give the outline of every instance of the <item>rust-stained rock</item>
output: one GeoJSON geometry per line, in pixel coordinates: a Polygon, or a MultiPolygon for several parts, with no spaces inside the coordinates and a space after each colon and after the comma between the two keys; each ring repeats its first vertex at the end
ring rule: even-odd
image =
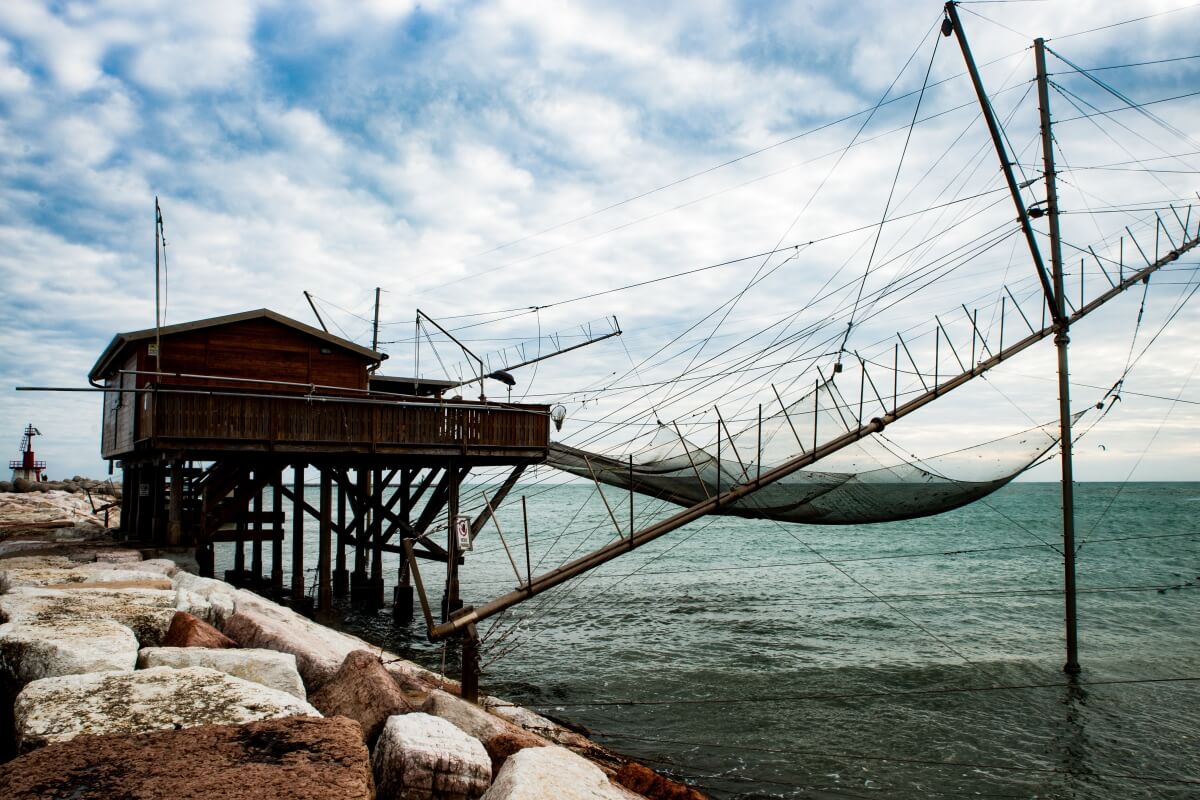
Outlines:
{"type": "Polygon", "coordinates": [[[161,643],[161,647],[197,647],[221,649],[238,648],[239,644],[211,625],[193,615],[183,611],[176,611],[170,625],[161,643]]]}
{"type": "Polygon", "coordinates": [[[374,749],[372,764],[381,798],[401,798],[405,800],[472,800],[483,795],[491,781],[491,771],[489,759],[481,743],[447,721],[419,712],[389,718],[374,749]]]}
{"type": "Polygon", "coordinates": [[[201,666],[182,669],[158,667],[130,672],[106,672],[48,678],[29,683],[16,698],[13,712],[18,750],[24,752],[53,743],[64,742],[86,733],[135,733],[212,724],[237,724],[264,719],[297,715],[322,716],[316,709],[292,695],[201,666]]]}
{"type": "Polygon", "coordinates": [[[340,715],[356,720],[361,725],[367,742],[373,746],[389,716],[413,710],[376,654],[363,650],[355,650],[348,655],[337,672],[315,693],[309,697],[309,702],[326,716],[340,715]]]}
{"type": "Polygon", "coordinates": [[[540,737],[528,732],[480,707],[445,692],[435,690],[431,692],[421,710],[425,713],[445,719],[480,741],[488,753],[492,766],[493,774],[497,774],[508,757],[525,748],[546,746],[547,742],[540,737]]]}
{"type": "Polygon", "coordinates": [[[708,800],[705,795],[690,787],[667,778],[640,764],[630,762],[621,767],[613,777],[615,782],[651,800],[708,800]]]}
{"type": "Polygon", "coordinates": [[[235,726],[208,725],[180,730],[128,735],[81,736],[69,742],[48,746],[0,766],[0,796],[10,800],[30,800],[48,798],[75,798],[79,800],[108,800],[112,798],[182,800],[206,800],[217,797],[232,800],[373,800],[375,795],[367,750],[354,721],[338,718],[290,717],[235,726]]]}

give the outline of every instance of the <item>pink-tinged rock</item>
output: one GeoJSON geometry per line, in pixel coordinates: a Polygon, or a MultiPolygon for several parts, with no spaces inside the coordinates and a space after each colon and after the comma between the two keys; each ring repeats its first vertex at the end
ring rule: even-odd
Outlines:
{"type": "Polygon", "coordinates": [[[235,726],[213,725],[139,734],[83,735],[71,741],[42,748],[0,766],[0,796],[8,800],[41,800],[45,798],[75,798],[79,800],[110,800],[114,798],[181,800],[275,800],[374,800],[375,796],[368,754],[355,723],[345,719],[290,717],[235,726]]]}
{"type": "Polygon", "coordinates": [[[140,733],[213,724],[239,724],[256,720],[299,715],[321,716],[315,708],[287,693],[211,669],[196,667],[181,669],[158,667],[130,672],[106,672],[48,678],[29,683],[16,698],[13,715],[17,746],[20,752],[73,739],[81,734],[140,733]]]}
{"type": "Polygon", "coordinates": [[[389,718],[375,746],[372,763],[380,798],[403,798],[407,800],[472,800],[483,795],[491,780],[490,760],[481,743],[447,721],[419,712],[389,718]]]}
{"type": "Polygon", "coordinates": [[[445,692],[435,690],[431,692],[421,710],[426,713],[447,720],[482,743],[490,758],[493,774],[497,774],[508,757],[525,748],[547,746],[547,742],[535,734],[528,732],[480,707],[445,692]]]}
{"type": "Polygon", "coordinates": [[[195,647],[219,649],[224,648],[237,648],[239,644],[211,625],[193,615],[183,611],[176,611],[170,625],[161,643],[161,647],[195,647]]]}
{"type": "Polygon", "coordinates": [[[315,692],[338,671],[346,657],[355,650],[371,650],[372,646],[358,638],[337,632],[316,623],[291,610],[245,590],[238,590],[234,597],[236,612],[221,625],[224,632],[245,647],[256,647],[289,652],[296,656],[298,667],[310,694],[315,692]]]}
{"type": "Polygon", "coordinates": [[[591,761],[600,763],[609,772],[616,771],[626,760],[619,757],[584,736],[530,710],[495,698],[487,698],[484,703],[488,710],[526,731],[532,732],[553,743],[557,744],[585,757],[591,761]]]}
{"type": "Polygon", "coordinates": [[[310,703],[326,716],[343,716],[356,720],[362,727],[365,739],[370,745],[374,744],[388,718],[412,710],[410,704],[385,668],[376,653],[356,649],[347,656],[338,671],[308,698],[310,703]]]}

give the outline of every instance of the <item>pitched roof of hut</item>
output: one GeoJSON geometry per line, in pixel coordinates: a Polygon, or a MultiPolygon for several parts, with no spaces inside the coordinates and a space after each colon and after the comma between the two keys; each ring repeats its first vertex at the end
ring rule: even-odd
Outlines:
{"type": "Polygon", "coordinates": [[[110,372],[122,353],[129,345],[159,336],[164,336],[259,319],[267,319],[360,356],[366,360],[380,362],[387,356],[357,344],[351,341],[331,334],[265,308],[244,312],[137,331],[116,334],[102,353],[89,373],[89,378],[94,381],[100,379],[110,372]]]}

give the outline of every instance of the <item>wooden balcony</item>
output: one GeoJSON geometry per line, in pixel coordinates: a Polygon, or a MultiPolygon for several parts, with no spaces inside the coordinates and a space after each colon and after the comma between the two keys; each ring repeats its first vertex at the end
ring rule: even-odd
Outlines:
{"type": "Polygon", "coordinates": [[[114,451],[105,457],[119,457],[158,451],[184,452],[199,461],[232,453],[354,454],[421,458],[455,456],[479,463],[517,463],[544,460],[549,446],[549,422],[547,406],[498,404],[464,401],[441,403],[435,401],[370,399],[190,392],[165,390],[138,395],[138,413],[131,442],[113,442],[114,451]]]}

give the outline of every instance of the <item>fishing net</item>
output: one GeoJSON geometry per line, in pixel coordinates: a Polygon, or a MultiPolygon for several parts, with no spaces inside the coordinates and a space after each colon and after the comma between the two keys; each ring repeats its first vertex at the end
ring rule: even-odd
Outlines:
{"type": "MultiPolygon", "coordinates": [[[[945,512],[988,496],[1034,464],[1058,443],[1056,425],[1048,424],[1002,438],[928,458],[905,454],[882,434],[867,436],[820,460],[817,466],[801,469],[719,509],[716,513],[781,521],[826,524],[854,524],[902,520],[945,512]]],[[[858,407],[847,404],[832,382],[827,382],[777,413],[732,433],[721,424],[715,443],[703,448],[684,438],[676,426],[662,424],[647,447],[622,459],[586,451],[553,442],[547,463],[563,471],[688,507],[742,484],[823,443],[859,428],[858,407]]]]}

